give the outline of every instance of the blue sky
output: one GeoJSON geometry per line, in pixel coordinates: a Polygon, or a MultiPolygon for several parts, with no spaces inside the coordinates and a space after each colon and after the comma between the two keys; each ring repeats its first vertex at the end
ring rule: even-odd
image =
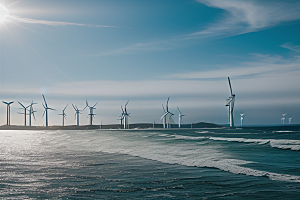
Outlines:
{"type": "MultiPolygon", "coordinates": [[[[0,0],[0,88],[1,100],[7,101],[14,100],[29,105],[32,100],[39,104],[35,105],[37,121],[32,123],[39,126],[44,124],[41,93],[45,94],[49,105],[59,111],[49,113],[49,125],[60,124],[61,120],[58,115],[65,105],[73,103],[80,108],[85,106],[86,99],[93,104],[98,102],[95,123],[116,123],[121,111],[120,107],[129,99],[128,110],[131,114],[130,123],[159,121],[163,112],[160,104],[166,104],[166,100],[170,95],[170,111],[177,115],[173,116],[174,123],[178,122],[177,105],[185,116],[182,123],[193,123],[201,121],[228,124],[228,110],[224,103],[229,95],[227,76],[231,77],[233,90],[236,95],[235,114],[235,123],[240,124],[240,113],[244,113],[244,125],[265,124],[280,124],[281,114],[288,113],[285,122],[292,116],[292,123],[300,124],[300,96],[299,87],[300,79],[300,1],[246,1],[230,0],[226,1],[212,0],[126,0],[87,0],[83,1],[67,0],[25,0],[21,1],[9,0],[0,0]]],[[[23,116],[18,114],[20,105],[12,104],[11,124],[23,124],[23,116]]],[[[68,125],[75,124],[73,108],[69,106],[66,111],[68,125]]],[[[6,105],[0,106],[0,125],[6,122],[6,105]]],[[[81,124],[88,124],[87,109],[80,118],[81,124]]]]}

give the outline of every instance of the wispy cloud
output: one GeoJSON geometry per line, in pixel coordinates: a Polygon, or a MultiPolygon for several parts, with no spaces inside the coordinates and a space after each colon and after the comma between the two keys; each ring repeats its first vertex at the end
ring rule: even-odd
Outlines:
{"type": "Polygon", "coordinates": [[[167,44],[166,40],[165,42],[160,41],[160,42],[155,41],[157,42],[141,43],[137,43],[130,46],[125,47],[113,50],[90,55],[86,55],[91,57],[96,56],[104,56],[117,55],[134,54],[144,52],[149,52],[164,51],[173,49],[175,47],[171,47],[171,45],[167,45],[166,42],[167,44]]]}
{"type": "Polygon", "coordinates": [[[206,36],[229,36],[241,34],[258,31],[267,28],[277,25],[283,22],[295,20],[300,19],[300,2],[294,1],[279,1],[281,2],[251,0],[247,1],[233,0],[219,1],[221,0],[195,0],[206,5],[210,7],[221,9],[225,11],[225,17],[217,22],[209,26],[204,30],[193,33],[188,36],[188,38],[197,38],[206,36]]]}
{"type": "Polygon", "coordinates": [[[16,16],[9,16],[9,18],[13,20],[15,22],[24,23],[35,24],[39,24],[53,26],[81,26],[88,27],[105,28],[117,28],[117,26],[99,25],[88,24],[78,23],[65,22],[57,21],[39,20],[27,18],[23,18],[16,16]]]}
{"type": "Polygon", "coordinates": [[[300,76],[300,57],[295,57],[291,59],[284,59],[279,56],[274,56],[258,54],[251,54],[258,59],[258,61],[244,62],[237,66],[232,67],[223,66],[219,69],[204,71],[195,71],[186,73],[174,74],[166,76],[166,78],[192,79],[213,79],[224,78],[228,76],[238,78],[245,78],[264,77],[268,77],[273,76],[271,77],[288,76],[300,76]]]}
{"type": "Polygon", "coordinates": [[[281,47],[291,50],[295,52],[300,53],[300,45],[296,45],[296,46],[290,43],[286,43],[282,45],[281,46],[281,47]]]}

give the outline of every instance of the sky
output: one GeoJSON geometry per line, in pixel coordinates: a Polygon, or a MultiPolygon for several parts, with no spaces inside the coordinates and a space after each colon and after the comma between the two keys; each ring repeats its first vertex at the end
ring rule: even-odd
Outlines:
{"type": "MultiPolygon", "coordinates": [[[[40,126],[46,124],[43,117],[42,94],[46,97],[48,106],[58,111],[49,111],[49,125],[59,125],[63,122],[59,115],[67,104],[66,112],[67,116],[66,125],[76,125],[74,108],[70,105],[75,104],[79,109],[84,109],[86,100],[92,105],[98,102],[94,124],[110,124],[119,123],[118,119],[121,114],[121,107],[129,100],[127,109],[131,116],[128,123],[162,123],[161,118],[163,114],[162,104],[166,104],[167,98],[170,97],[169,110],[174,114],[172,123],[178,123],[178,106],[184,116],[183,123],[211,122],[219,124],[228,124],[228,107],[225,107],[226,100],[230,95],[227,77],[230,77],[235,96],[234,119],[236,125],[240,125],[240,114],[244,113],[244,125],[275,125],[281,123],[282,114],[286,113],[285,123],[300,124],[300,2],[296,0],[244,0],[171,0],[51,0],[0,0],[0,101],[15,101],[11,106],[11,124],[18,125],[24,124],[24,115],[17,113],[22,111],[18,101],[27,106],[33,101],[39,104],[34,105],[36,120],[31,124],[40,126]]],[[[6,104],[1,104],[0,109],[0,124],[6,124],[6,104]]],[[[89,124],[87,108],[80,114],[80,125],[89,124]]]]}

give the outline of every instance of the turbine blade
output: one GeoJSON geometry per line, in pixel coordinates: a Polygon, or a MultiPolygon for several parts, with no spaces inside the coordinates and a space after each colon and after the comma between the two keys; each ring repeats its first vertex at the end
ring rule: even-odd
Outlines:
{"type": "Polygon", "coordinates": [[[63,110],[64,112],[67,107],[68,105],[68,103],[63,110]]]}
{"type": "Polygon", "coordinates": [[[233,94],[232,89],[230,79],[228,76],[229,88],[230,86],[230,93],[232,97],[232,92],[233,94]]]}
{"type": "Polygon", "coordinates": [[[98,103],[98,102],[93,106],[92,105],[93,109],[98,103]]]}
{"type": "Polygon", "coordinates": [[[45,99],[44,95],[42,94],[45,104],[46,107],[48,107],[45,99]]]}
{"type": "Polygon", "coordinates": [[[162,119],[169,113],[165,113],[161,118],[162,119]]]}
{"type": "Polygon", "coordinates": [[[18,102],[24,109],[26,109],[24,105],[22,103],[18,102]]]}
{"type": "Polygon", "coordinates": [[[170,96],[169,98],[168,96],[167,104],[166,105],[166,109],[168,113],[168,104],[170,96]]]}
{"type": "Polygon", "coordinates": [[[162,105],[163,111],[166,112],[164,107],[162,103],[162,105]]]}
{"type": "Polygon", "coordinates": [[[42,116],[42,118],[43,118],[46,111],[45,109],[42,116]]]}

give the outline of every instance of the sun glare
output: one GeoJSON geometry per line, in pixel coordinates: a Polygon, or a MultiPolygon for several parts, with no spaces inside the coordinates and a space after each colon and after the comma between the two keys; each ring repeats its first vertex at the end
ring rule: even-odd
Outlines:
{"type": "Polygon", "coordinates": [[[1,4],[0,5],[0,23],[3,23],[9,15],[9,13],[8,9],[1,4]]]}

